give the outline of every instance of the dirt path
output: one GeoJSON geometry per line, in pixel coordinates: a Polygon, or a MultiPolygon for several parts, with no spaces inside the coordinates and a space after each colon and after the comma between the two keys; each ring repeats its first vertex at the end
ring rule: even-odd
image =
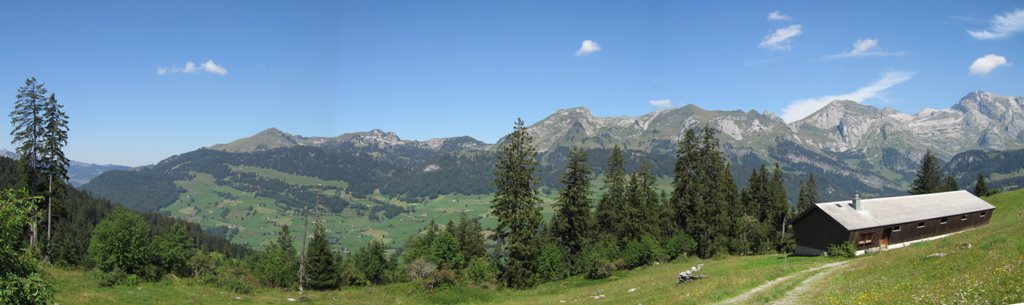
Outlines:
{"type": "MultiPolygon", "coordinates": [[[[810,272],[815,272],[819,270],[833,268],[847,263],[846,261],[842,261],[815,267],[771,280],[742,294],[717,304],[730,304],[741,303],[747,301],[751,298],[759,293],[799,275],[810,272]]],[[[805,292],[806,288],[806,284],[809,284],[811,279],[817,277],[820,273],[802,282],[797,288],[787,293],[784,299],[788,299],[793,291],[803,288],[802,292],[805,292]]]]}
{"type": "MultiPolygon", "coordinates": [[[[779,305],[802,304],[799,300],[811,289],[812,284],[828,276],[828,275],[841,269],[842,268],[832,268],[820,272],[802,281],[798,286],[789,291],[780,299],[772,303],[774,305],[779,305]]],[[[842,262],[839,265],[845,264],[847,262],[842,262]]]]}

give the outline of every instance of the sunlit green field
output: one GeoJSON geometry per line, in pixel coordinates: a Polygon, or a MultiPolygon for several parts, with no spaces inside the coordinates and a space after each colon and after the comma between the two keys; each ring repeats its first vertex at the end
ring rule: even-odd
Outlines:
{"type": "Polygon", "coordinates": [[[432,291],[423,289],[416,282],[372,287],[346,287],[336,291],[308,291],[303,295],[293,292],[265,289],[248,294],[237,294],[198,283],[192,279],[166,279],[161,282],[108,288],[100,287],[88,272],[57,270],[52,271],[58,291],[56,302],[62,304],[205,304],[239,303],[244,304],[270,304],[287,303],[287,299],[305,297],[312,304],[557,304],[564,300],[568,303],[606,304],[702,304],[725,299],[754,287],[768,280],[837,259],[815,257],[791,258],[785,259],[781,256],[767,256],[733,257],[714,260],[680,259],[675,262],[650,266],[630,271],[619,271],[612,278],[601,280],[588,280],[576,277],[561,281],[543,284],[536,288],[527,290],[492,290],[469,287],[456,287],[432,291]],[[679,285],[676,280],[677,273],[700,263],[705,264],[703,271],[710,277],[703,280],[679,285]]]}
{"type": "MultiPolygon", "coordinates": [[[[301,242],[304,220],[301,210],[288,208],[270,198],[261,197],[226,186],[217,185],[211,175],[203,173],[193,173],[194,178],[187,181],[178,181],[177,185],[185,190],[174,203],[160,210],[176,217],[197,223],[207,229],[226,228],[238,230],[230,236],[232,242],[247,245],[259,249],[275,238],[282,225],[289,225],[297,247],[301,242]]],[[[441,226],[450,220],[457,221],[464,211],[470,218],[479,217],[485,230],[496,226],[496,219],[488,213],[493,195],[473,195],[449,194],[421,203],[410,203],[378,194],[370,195],[370,198],[358,198],[344,192],[329,190],[321,195],[339,197],[352,203],[369,206],[380,205],[374,201],[386,202],[416,210],[388,219],[378,212],[379,220],[371,221],[368,215],[359,215],[351,208],[339,213],[320,212],[335,249],[341,251],[353,251],[373,240],[383,241],[392,248],[400,247],[408,238],[426,226],[432,218],[441,226]]],[[[232,171],[256,174],[265,177],[279,179],[290,185],[332,187],[343,190],[347,187],[347,183],[285,173],[265,168],[246,166],[231,166],[232,171]]],[[[554,212],[553,207],[557,194],[541,194],[544,201],[542,213],[547,220],[554,212]]],[[[598,198],[603,191],[602,177],[597,177],[592,184],[592,198],[598,198]]],[[[670,192],[670,178],[658,178],[657,188],[670,192]]]]}

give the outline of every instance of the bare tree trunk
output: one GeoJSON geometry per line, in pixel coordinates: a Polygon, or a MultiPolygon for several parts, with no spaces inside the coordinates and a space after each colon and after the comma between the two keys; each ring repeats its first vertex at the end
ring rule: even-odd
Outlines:
{"type": "Polygon", "coordinates": [[[33,251],[36,249],[37,245],[38,229],[37,230],[38,223],[37,225],[36,220],[34,216],[32,222],[30,225],[30,247],[33,251]]]}
{"type": "Polygon", "coordinates": [[[301,295],[304,291],[304,287],[303,286],[304,282],[305,268],[304,270],[306,247],[306,242],[308,234],[308,202],[306,208],[305,206],[303,211],[304,217],[304,230],[302,248],[300,254],[299,280],[299,291],[301,295]]]}
{"type": "Polygon", "coordinates": [[[52,195],[53,197],[52,173],[48,175],[48,186],[47,209],[47,231],[46,235],[47,239],[46,249],[44,257],[46,261],[49,261],[51,245],[52,211],[52,195]]]}

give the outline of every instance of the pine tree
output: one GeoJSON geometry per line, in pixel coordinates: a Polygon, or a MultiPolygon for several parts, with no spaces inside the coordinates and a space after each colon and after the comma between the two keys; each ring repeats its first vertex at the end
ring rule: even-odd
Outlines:
{"type": "Polygon", "coordinates": [[[460,248],[465,260],[463,266],[467,266],[471,260],[478,257],[482,257],[486,255],[486,248],[482,233],[482,227],[478,218],[469,219],[464,211],[461,215],[459,224],[457,227],[455,234],[458,240],[460,248]]]}
{"type": "MultiPolygon", "coordinates": [[[[24,86],[19,88],[15,103],[15,108],[10,114],[12,129],[10,133],[12,137],[11,144],[15,145],[15,149],[19,157],[19,165],[22,175],[19,180],[19,187],[27,189],[31,195],[40,195],[45,189],[45,184],[40,181],[40,161],[43,155],[43,147],[45,142],[46,122],[43,115],[46,111],[47,91],[43,83],[39,82],[33,77],[26,79],[24,86]]],[[[30,248],[36,248],[38,237],[37,225],[31,227],[29,244],[30,248]]]]}
{"type": "Polygon", "coordinates": [[[818,193],[815,177],[813,173],[810,173],[808,178],[807,185],[807,192],[808,202],[812,205],[819,203],[820,199],[818,193]]]}
{"type": "Polygon", "coordinates": [[[63,105],[59,104],[52,93],[44,105],[43,119],[45,124],[40,163],[40,171],[47,176],[47,229],[47,257],[49,253],[52,228],[53,201],[64,197],[65,191],[65,183],[68,179],[68,171],[69,161],[62,149],[67,145],[68,135],[68,117],[62,109],[63,105]]]}
{"type": "Polygon", "coordinates": [[[802,212],[811,207],[811,205],[807,188],[804,182],[800,180],[799,185],[798,201],[797,208],[798,212],[802,212]]]}
{"type": "Polygon", "coordinates": [[[980,197],[981,196],[987,196],[989,192],[985,178],[983,174],[979,172],[975,185],[974,192],[975,195],[980,197]]]}
{"type": "Polygon", "coordinates": [[[728,194],[729,190],[735,188],[726,185],[729,176],[727,162],[722,155],[714,130],[709,126],[705,126],[699,144],[694,131],[688,131],[680,142],[677,154],[673,199],[674,208],[680,215],[676,217],[677,224],[681,225],[685,232],[693,237],[697,242],[697,248],[695,252],[699,257],[708,258],[728,249],[731,224],[729,199],[736,195],[728,194]]]}
{"type": "Polygon", "coordinates": [[[555,238],[567,251],[569,256],[572,257],[580,253],[587,243],[588,239],[592,237],[592,228],[591,203],[589,197],[590,189],[590,167],[587,163],[587,153],[579,149],[573,149],[567,167],[566,172],[561,178],[561,182],[565,185],[564,189],[559,191],[559,196],[556,213],[552,220],[552,228],[555,238]]]}
{"type": "Polygon", "coordinates": [[[648,166],[645,162],[631,177],[627,189],[627,204],[624,210],[623,225],[622,235],[618,239],[623,243],[633,240],[638,240],[647,235],[658,235],[658,215],[656,214],[659,209],[657,193],[654,187],[654,178],[649,172],[648,166]]]}
{"type": "Polygon", "coordinates": [[[507,286],[515,288],[528,288],[536,285],[538,279],[537,270],[537,258],[540,248],[539,241],[535,233],[542,221],[540,206],[541,201],[535,190],[537,180],[534,176],[538,170],[537,152],[532,145],[532,140],[522,120],[518,119],[512,133],[505,137],[504,142],[498,150],[494,183],[497,190],[493,201],[492,210],[497,219],[496,235],[507,256],[504,262],[502,279],[507,286]]]}
{"type": "Polygon", "coordinates": [[[788,220],[792,219],[792,209],[787,196],[784,186],[783,173],[779,165],[776,164],[772,174],[772,177],[770,182],[771,202],[769,209],[770,218],[767,218],[770,232],[776,232],[774,235],[775,250],[780,251],[784,248],[788,237],[783,235],[783,228],[788,220]]]}
{"type": "Polygon", "coordinates": [[[696,217],[693,200],[697,197],[695,184],[698,183],[697,176],[698,172],[696,166],[700,161],[698,158],[698,146],[696,132],[692,129],[687,129],[682,139],[677,143],[676,160],[674,166],[674,171],[673,190],[671,200],[671,204],[674,216],[674,226],[678,229],[684,230],[688,233],[694,232],[694,227],[688,223],[696,217]]]}
{"type": "Polygon", "coordinates": [[[625,205],[626,177],[623,151],[620,146],[615,145],[607,162],[607,167],[604,173],[604,188],[605,192],[601,198],[596,209],[596,221],[597,229],[605,234],[613,236],[620,234],[618,229],[621,225],[622,210],[625,205]]]}
{"type": "Polygon", "coordinates": [[[298,261],[297,254],[290,233],[289,227],[285,224],[274,243],[267,247],[263,254],[258,261],[258,265],[254,268],[258,277],[266,284],[273,287],[286,288],[293,287],[297,284],[298,278],[297,270],[298,268],[298,261]]]}
{"type": "Polygon", "coordinates": [[[385,245],[379,241],[373,240],[367,246],[360,249],[351,260],[358,271],[354,274],[362,277],[357,280],[368,282],[377,285],[388,284],[391,275],[396,267],[387,256],[385,252],[385,245]]]}
{"type": "Polygon", "coordinates": [[[955,191],[960,189],[956,179],[954,176],[950,175],[951,176],[947,176],[943,187],[943,191],[955,191]]]}
{"type": "Polygon", "coordinates": [[[930,150],[927,150],[921,162],[921,166],[917,171],[916,177],[911,184],[911,188],[908,192],[911,194],[923,194],[939,192],[948,186],[944,180],[944,175],[938,163],[937,159],[930,150]]]}
{"type": "Polygon", "coordinates": [[[325,235],[325,230],[322,224],[318,222],[315,225],[313,238],[309,245],[306,255],[306,262],[305,283],[310,289],[319,290],[334,289],[338,287],[338,270],[335,264],[335,260],[325,235]]]}

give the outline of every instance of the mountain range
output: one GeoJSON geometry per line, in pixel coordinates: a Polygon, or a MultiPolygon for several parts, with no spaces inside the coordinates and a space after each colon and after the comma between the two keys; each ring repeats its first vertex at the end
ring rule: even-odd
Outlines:
{"type": "MultiPolygon", "coordinates": [[[[602,173],[609,153],[616,144],[625,147],[627,171],[647,162],[655,176],[671,177],[677,141],[688,128],[714,127],[736,181],[742,188],[755,167],[778,164],[785,171],[785,185],[791,199],[795,199],[799,182],[814,173],[822,200],[839,200],[858,192],[865,196],[904,194],[925,151],[931,149],[964,188],[971,186],[979,172],[991,178],[990,187],[1018,187],[1024,180],[1024,100],[975,90],[945,110],[926,109],[911,115],[850,101],[834,101],[805,118],[787,123],[771,112],[706,110],[693,105],[655,111],[639,116],[600,117],[585,108],[562,109],[527,127],[542,160],[538,176],[544,193],[557,189],[571,148],[584,148],[596,175],[602,173]]],[[[81,187],[93,193],[141,211],[163,211],[218,227],[231,228],[238,220],[253,216],[264,208],[267,220],[319,198],[322,205],[332,212],[342,213],[352,209],[357,217],[376,219],[412,212],[417,203],[426,203],[446,194],[485,195],[493,192],[493,165],[499,143],[486,143],[467,136],[431,139],[426,141],[404,140],[394,133],[375,129],[329,137],[302,137],[271,128],[245,138],[173,156],[151,166],[105,172],[81,187]],[[242,205],[248,212],[236,215],[242,205]]]]}

